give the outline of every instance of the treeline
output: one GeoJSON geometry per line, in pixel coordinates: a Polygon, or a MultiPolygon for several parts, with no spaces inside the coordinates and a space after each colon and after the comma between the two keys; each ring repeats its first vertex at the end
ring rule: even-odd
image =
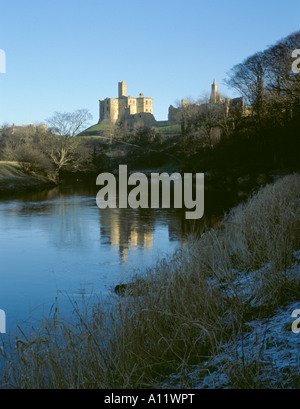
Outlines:
{"type": "Polygon", "coordinates": [[[60,113],[56,112],[52,117],[47,120],[49,127],[43,125],[37,126],[29,126],[17,127],[4,124],[0,132],[0,160],[7,161],[17,161],[22,166],[24,173],[42,175],[54,181],[58,181],[63,171],[72,173],[81,172],[85,173],[96,172],[103,163],[103,157],[102,146],[94,139],[84,139],[77,135],[85,126],[90,117],[88,110],[83,109],[68,113],[60,113]]]}
{"type": "Polygon", "coordinates": [[[132,163],[132,167],[160,167],[173,156],[185,163],[185,168],[200,171],[217,170],[217,179],[222,174],[241,174],[259,172],[279,168],[299,169],[300,87],[300,73],[293,72],[293,51],[300,48],[300,32],[296,32],[264,50],[249,57],[232,68],[228,74],[226,82],[230,87],[235,89],[241,97],[230,101],[224,98],[212,104],[207,97],[196,103],[188,102],[176,109],[177,123],[181,123],[181,136],[176,135],[165,138],[158,129],[145,127],[130,132],[120,124],[112,124],[108,127],[106,138],[96,138],[81,134],[91,117],[88,111],[83,109],[70,113],[56,113],[46,121],[50,127],[19,127],[3,126],[0,130],[0,160],[17,160],[26,172],[43,174],[53,180],[59,180],[63,172],[74,173],[78,172],[95,173],[114,166],[112,156],[116,157],[116,150],[122,151],[119,160],[132,163]],[[125,143],[133,148],[124,156],[125,143]],[[153,149],[166,154],[154,156],[153,149]],[[114,151],[109,160],[109,151],[114,151]]]}
{"type": "MultiPolygon", "coordinates": [[[[292,34],[261,52],[254,54],[232,68],[228,74],[226,82],[229,86],[237,90],[244,99],[246,112],[241,110],[238,105],[226,115],[226,104],[204,104],[199,108],[192,104],[182,108],[180,113],[183,131],[182,148],[182,153],[190,157],[195,156],[195,161],[204,160],[204,166],[218,168],[223,172],[243,169],[251,171],[255,169],[286,168],[295,168],[299,167],[300,87],[300,74],[293,72],[292,68],[294,60],[292,54],[295,49],[300,49],[300,31],[292,34]],[[216,128],[220,132],[221,138],[213,138],[216,128]]],[[[191,159],[190,164],[196,164],[191,159]]]]}
{"type": "Polygon", "coordinates": [[[247,58],[244,62],[233,67],[230,72],[226,81],[228,85],[235,89],[244,97],[246,102],[252,107],[252,117],[255,121],[255,125],[259,129],[267,123],[272,125],[283,126],[287,125],[292,119],[300,114],[300,82],[299,75],[293,72],[292,68],[294,59],[292,56],[293,51],[300,48],[300,32],[296,32],[263,51],[255,54],[247,58]]]}

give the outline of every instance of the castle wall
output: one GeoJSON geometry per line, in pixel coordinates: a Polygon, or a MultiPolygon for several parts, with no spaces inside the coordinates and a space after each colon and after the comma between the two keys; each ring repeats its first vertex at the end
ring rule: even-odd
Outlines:
{"type": "MultiPolygon", "coordinates": [[[[227,98],[223,100],[221,96],[218,92],[218,88],[215,80],[214,79],[211,89],[211,93],[209,101],[209,104],[222,104],[224,107],[226,116],[235,115],[241,115],[246,116],[251,113],[251,107],[244,106],[244,98],[240,97],[231,99],[232,98],[227,98]]],[[[176,108],[170,104],[168,115],[168,119],[169,125],[180,123],[180,112],[181,108],[185,108],[189,105],[197,106],[201,107],[201,104],[198,103],[194,104],[190,104],[187,100],[183,99],[181,102],[181,107],[176,108]]]]}
{"type": "Polygon", "coordinates": [[[156,125],[156,121],[152,113],[142,112],[134,115],[130,115],[129,119],[128,117],[127,125],[130,130],[133,130],[142,127],[151,127],[156,125]]]}
{"type": "Polygon", "coordinates": [[[112,122],[116,122],[118,118],[119,107],[118,103],[118,99],[110,99],[109,102],[109,104],[110,118],[112,122]]]}
{"type": "Polygon", "coordinates": [[[127,93],[127,84],[123,81],[118,83],[118,98],[126,97],[127,93]]]}
{"type": "Polygon", "coordinates": [[[119,99],[119,104],[118,117],[117,119],[124,116],[124,113],[128,106],[128,98],[126,97],[124,97],[119,99]]]}
{"type": "Polygon", "coordinates": [[[138,106],[137,113],[146,112],[153,113],[152,108],[152,98],[145,97],[141,97],[137,99],[138,101],[138,106]]]}
{"type": "Polygon", "coordinates": [[[99,111],[99,123],[104,120],[109,120],[114,123],[118,121],[122,121],[130,115],[135,115],[141,113],[148,113],[152,114],[153,110],[152,103],[152,98],[146,97],[141,93],[138,99],[127,95],[127,84],[123,81],[118,83],[118,98],[107,98],[104,100],[100,100],[99,111]]]}
{"type": "Polygon", "coordinates": [[[100,100],[100,114],[99,123],[103,120],[110,120],[115,123],[118,119],[119,113],[119,100],[116,98],[110,99],[112,98],[107,98],[104,100],[100,100]]]}
{"type": "Polygon", "coordinates": [[[168,120],[169,124],[175,124],[179,122],[178,119],[178,108],[176,108],[172,105],[169,106],[168,116],[168,120]]]}

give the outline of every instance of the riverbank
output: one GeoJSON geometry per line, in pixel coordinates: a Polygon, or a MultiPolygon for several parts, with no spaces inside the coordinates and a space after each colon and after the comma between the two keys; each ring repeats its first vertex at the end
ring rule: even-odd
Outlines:
{"type": "Polygon", "coordinates": [[[187,245],[167,258],[163,259],[154,266],[130,278],[130,289],[119,298],[115,295],[105,304],[88,300],[84,311],[74,303],[73,319],[67,322],[60,318],[59,311],[54,308],[51,318],[46,318],[26,337],[20,332],[11,339],[11,352],[3,355],[4,371],[1,377],[3,387],[35,388],[166,388],[174,386],[182,388],[240,388],[299,387],[300,373],[298,364],[290,370],[273,362],[282,362],[288,357],[298,360],[296,349],[288,349],[300,336],[291,332],[292,319],[290,308],[296,308],[300,296],[299,251],[299,215],[300,175],[289,175],[261,189],[246,202],[231,210],[216,228],[204,230],[198,237],[191,237],[187,245]],[[277,322],[277,330],[272,331],[272,342],[264,327],[267,322],[277,322]]]}
{"type": "Polygon", "coordinates": [[[0,194],[11,193],[16,193],[36,190],[49,188],[55,186],[55,183],[50,181],[46,178],[42,176],[35,175],[35,176],[28,175],[23,172],[21,166],[16,162],[0,161],[0,194]]]}

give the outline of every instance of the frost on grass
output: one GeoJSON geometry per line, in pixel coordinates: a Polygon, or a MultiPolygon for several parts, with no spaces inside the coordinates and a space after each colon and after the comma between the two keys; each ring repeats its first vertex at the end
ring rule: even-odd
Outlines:
{"type": "MultiPolygon", "coordinates": [[[[187,387],[199,389],[226,388],[224,389],[243,388],[300,388],[300,334],[292,332],[292,323],[297,319],[291,316],[294,310],[300,309],[300,298],[297,302],[297,292],[294,301],[278,308],[267,318],[255,319],[243,324],[243,330],[235,337],[219,346],[218,352],[202,363],[186,369],[184,374],[174,374],[170,376],[169,381],[163,386],[177,388],[187,387]]],[[[230,296],[238,294],[246,299],[251,299],[252,307],[258,307],[264,304],[264,299],[252,299],[254,281],[248,281],[253,274],[240,273],[236,272],[236,278],[230,287],[225,285],[223,290],[230,296]]],[[[300,277],[300,263],[296,262],[286,273],[291,277],[300,277]]],[[[300,260],[300,250],[294,253],[296,261],[300,260]]],[[[268,267],[262,269],[267,272],[268,267]]]]}
{"type": "Polygon", "coordinates": [[[291,317],[292,312],[296,309],[300,307],[300,302],[296,302],[282,308],[278,309],[273,317],[261,320],[257,320],[247,323],[250,332],[244,333],[231,342],[223,345],[222,349],[218,355],[205,363],[202,370],[206,369],[209,374],[200,381],[197,387],[200,388],[248,388],[300,388],[300,334],[296,334],[292,332],[292,322],[296,319],[291,317]]]}

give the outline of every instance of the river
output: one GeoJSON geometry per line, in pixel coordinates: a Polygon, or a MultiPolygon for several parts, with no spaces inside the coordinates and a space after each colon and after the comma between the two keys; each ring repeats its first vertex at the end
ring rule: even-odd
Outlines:
{"type": "MultiPolygon", "coordinates": [[[[57,187],[47,191],[24,194],[20,196],[1,198],[0,203],[0,308],[6,312],[7,331],[13,330],[17,324],[27,320],[38,320],[42,314],[48,315],[55,299],[58,295],[64,310],[71,309],[70,299],[81,299],[83,295],[88,298],[91,294],[104,298],[113,292],[115,285],[128,281],[136,269],[142,270],[182,245],[189,227],[184,219],[184,212],[172,209],[99,209],[96,204],[96,190],[83,185],[57,187]]],[[[210,215],[210,223],[218,219],[210,215]]]]}

